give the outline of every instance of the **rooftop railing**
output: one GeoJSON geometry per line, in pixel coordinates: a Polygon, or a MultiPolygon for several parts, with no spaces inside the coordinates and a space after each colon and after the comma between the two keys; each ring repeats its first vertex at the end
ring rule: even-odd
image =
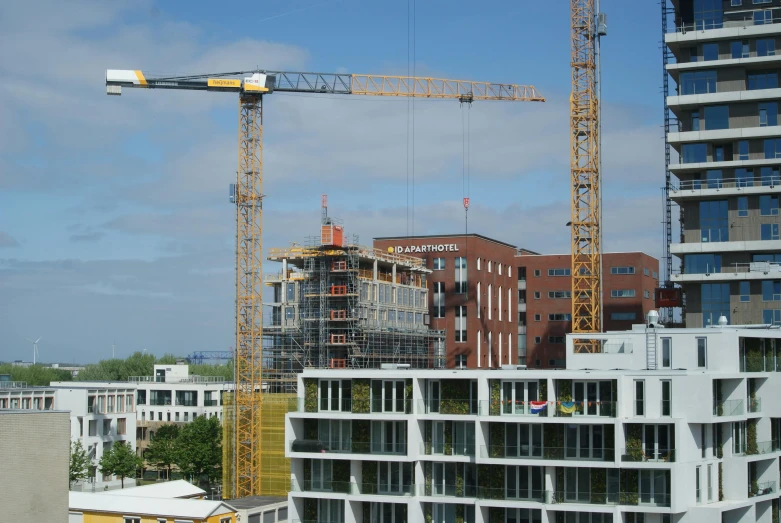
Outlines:
{"type": "Polygon", "coordinates": [[[0,381],[0,389],[5,389],[24,388],[28,388],[27,382],[23,381],[0,381]]]}
{"type": "Polygon", "coordinates": [[[222,383],[230,381],[221,376],[202,376],[193,375],[185,377],[174,377],[152,376],[129,376],[127,381],[133,383],[164,383],[168,384],[183,383],[222,383]]]}

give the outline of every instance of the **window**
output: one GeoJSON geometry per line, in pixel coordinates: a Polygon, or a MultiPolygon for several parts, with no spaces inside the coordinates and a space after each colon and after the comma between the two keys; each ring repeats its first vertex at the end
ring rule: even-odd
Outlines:
{"type": "Polygon", "coordinates": [[[611,298],[631,298],[635,297],[636,293],[635,289],[611,289],[611,298]]]}
{"type": "Polygon", "coordinates": [[[120,435],[125,435],[126,433],[126,418],[118,418],[117,421],[117,434],[120,435]]]}
{"type": "Polygon", "coordinates": [[[725,160],[724,153],[724,146],[718,145],[714,145],[713,148],[713,161],[718,162],[722,162],[725,160]]]}
{"type": "Polygon", "coordinates": [[[445,318],[445,286],[444,282],[434,282],[433,307],[434,305],[434,318],[445,318]]]}
{"type": "Polygon", "coordinates": [[[686,274],[697,274],[720,273],[721,269],[721,255],[715,254],[693,254],[693,255],[684,255],[684,265],[686,274]]]}
{"type": "Polygon", "coordinates": [[[444,270],[445,268],[445,258],[434,258],[433,261],[433,270],[444,270]]]}
{"type": "Polygon", "coordinates": [[[781,309],[763,309],[763,324],[772,325],[777,325],[781,324],[781,309]]]}
{"type": "Polygon", "coordinates": [[[692,144],[682,144],[681,159],[682,163],[702,163],[707,162],[707,145],[703,143],[696,143],[692,144]]]}
{"type": "MultiPolygon", "coordinates": [[[[351,447],[351,422],[348,420],[328,420],[320,419],[318,422],[318,438],[326,450],[335,452],[342,451],[349,451],[351,447]]],[[[368,445],[368,442],[363,441],[358,444],[368,445]]]]}
{"type": "Polygon", "coordinates": [[[456,355],[455,358],[455,364],[456,368],[462,369],[466,368],[467,364],[467,356],[462,354],[460,355],[456,355]]]}
{"type": "Polygon", "coordinates": [[[538,269],[534,269],[534,273],[533,273],[535,277],[539,277],[541,275],[541,271],[538,269]]]}
{"type": "Polygon", "coordinates": [[[634,380],[635,400],[635,416],[644,416],[644,380],[634,380]]]}
{"type": "Polygon", "coordinates": [[[759,200],[760,204],[760,216],[778,216],[779,212],[779,200],[778,196],[765,195],[761,195],[759,200]]]}
{"type": "Polygon", "coordinates": [[[707,188],[712,189],[718,189],[722,188],[722,170],[706,170],[706,176],[707,188]]]}
{"type": "Polygon", "coordinates": [[[541,293],[539,291],[535,291],[534,294],[534,299],[540,299],[541,297],[541,293]]]}
{"type": "Polygon", "coordinates": [[[749,56],[749,45],[748,41],[735,41],[731,42],[731,58],[735,59],[748,58],[749,56]]]}
{"type": "Polygon", "coordinates": [[[761,240],[779,240],[779,224],[760,224],[760,232],[761,240]]]}
{"type": "Polygon", "coordinates": [[[713,499],[712,484],[712,464],[708,464],[707,467],[707,491],[708,501],[712,501],[713,499]]]}
{"type": "Polygon", "coordinates": [[[781,139],[765,139],[763,142],[763,147],[765,159],[770,159],[781,158],[781,139]]]}
{"type": "MultiPolygon", "coordinates": [[[[779,176],[779,172],[778,168],[768,167],[762,167],[760,171],[761,185],[764,186],[770,186],[779,185],[779,182],[781,182],[781,176],[779,176]]],[[[781,140],[777,141],[777,145],[779,145],[779,151],[781,151],[781,140]]]]}
{"type": "Polygon", "coordinates": [[[739,140],[738,143],[738,160],[749,160],[749,144],[748,140],[739,140]]]}
{"type": "Polygon", "coordinates": [[[553,269],[548,269],[548,276],[570,276],[571,274],[571,269],[569,268],[555,268],[553,269]]]}
{"type": "Polygon", "coordinates": [[[776,102],[759,103],[759,126],[774,126],[778,125],[778,107],[776,102]]]}
{"type": "Polygon", "coordinates": [[[719,47],[717,43],[702,44],[702,51],[703,61],[711,61],[719,59],[719,47]]]}
{"type": "Polygon", "coordinates": [[[498,265],[497,263],[498,274],[501,275],[502,275],[502,265],[500,262],[498,265]]]}
{"type": "Polygon", "coordinates": [[[774,71],[767,71],[763,72],[748,72],[748,90],[756,90],[776,88],[778,87],[778,74],[774,71]]]}
{"type": "Polygon", "coordinates": [[[405,412],[405,382],[402,380],[372,380],[371,385],[372,412],[397,412],[401,413],[405,412]]]}
{"type": "Polygon", "coordinates": [[[536,344],[540,344],[541,342],[541,337],[539,336],[535,336],[534,339],[534,343],[536,344]]]}
{"type": "Polygon", "coordinates": [[[662,398],[661,403],[661,416],[671,416],[671,380],[661,380],[661,393],[662,398]]]}
{"type": "Polygon", "coordinates": [[[141,519],[140,518],[132,517],[123,517],[123,523],[141,523],[141,519]]]}
{"type": "Polygon", "coordinates": [[[558,313],[554,314],[548,314],[548,321],[571,321],[571,314],[569,313],[565,314],[561,313],[558,313]]]}
{"type": "Polygon", "coordinates": [[[734,7],[743,5],[742,4],[742,0],[731,0],[730,5],[730,6],[734,7]]]}
{"type": "Polygon", "coordinates": [[[781,301],[781,281],[763,280],[762,283],[762,301],[781,301]]]}
{"type": "Polygon", "coordinates": [[[750,282],[746,281],[740,281],[739,286],[740,302],[750,302],[750,282]]]}
{"type": "MultiPolygon", "coordinates": [[[[407,450],[406,443],[406,422],[402,421],[371,421],[371,453],[384,454],[406,454],[407,450]]],[[[348,427],[351,422],[349,420],[343,420],[344,425],[348,427]]]]}
{"type": "Polygon", "coordinates": [[[481,258],[477,258],[476,266],[477,270],[477,271],[481,271],[481,258]]]}
{"type": "Polygon", "coordinates": [[[565,343],[565,337],[563,336],[549,336],[548,339],[548,343],[555,344],[561,344],[565,343]]]}
{"type": "Polygon", "coordinates": [[[541,315],[539,314],[535,314],[534,317],[534,321],[538,322],[541,321],[541,315]]]}
{"type": "Polygon", "coordinates": [[[696,30],[721,28],[723,23],[723,11],[722,0],[694,0],[694,25],[696,30]]]}
{"type": "Polygon", "coordinates": [[[109,419],[104,419],[103,422],[103,435],[110,435],[111,431],[111,420],[109,419]]]}
{"type": "Polygon", "coordinates": [[[637,316],[636,312],[615,312],[611,314],[610,319],[613,321],[627,321],[636,320],[637,316]]]}
{"type": "MultiPolygon", "coordinates": [[[[772,24],[773,22],[772,10],[767,9],[765,10],[760,10],[754,11],[753,16],[754,25],[759,25],[772,24]]],[[[772,0],[762,0],[763,4],[772,0]]]]}
{"type": "MultiPolygon", "coordinates": [[[[522,466],[508,466],[505,475],[506,498],[511,499],[537,501],[541,501],[544,490],[544,467],[522,466]]],[[[506,521],[522,521],[531,522],[531,519],[527,518],[521,520],[510,517],[506,521]]],[[[450,521],[456,521],[456,519],[451,519],[450,521]]]]}
{"type": "Polygon", "coordinates": [[[517,273],[518,275],[518,281],[526,281],[526,267],[518,267],[517,273]]]}
{"type": "MultiPolygon", "coordinates": [[[[477,282],[476,287],[476,300],[477,318],[480,319],[481,317],[481,282],[477,282]]],[[[521,291],[519,289],[519,300],[521,300],[521,293],[523,293],[523,303],[525,303],[525,290],[521,291]]]]}
{"type": "Polygon", "coordinates": [[[697,364],[699,368],[705,368],[707,365],[707,342],[706,338],[697,338],[697,364]]]}
{"type": "Polygon", "coordinates": [[[738,217],[748,217],[748,197],[741,196],[737,198],[738,213],[738,217]]]}
{"type": "Polygon", "coordinates": [[[710,70],[708,71],[686,72],[680,74],[680,95],[688,95],[714,93],[716,92],[716,70],[710,70]]]}
{"type": "Polygon", "coordinates": [[[455,306],[455,342],[467,342],[467,329],[466,331],[467,323],[467,313],[466,306],[455,306]]]}
{"type": "Polygon", "coordinates": [[[691,131],[700,131],[700,112],[696,110],[695,110],[691,112],[691,131]]]}
{"type": "Polygon", "coordinates": [[[631,266],[619,267],[610,267],[611,274],[616,275],[630,275],[635,274],[635,267],[631,266]]]}
{"type": "Polygon", "coordinates": [[[503,290],[501,286],[499,287],[498,296],[498,321],[502,321],[503,308],[502,304],[503,298],[503,290]]]}
{"type": "Polygon", "coordinates": [[[700,229],[702,242],[725,242],[729,240],[729,231],[728,204],[727,200],[714,200],[712,201],[701,201],[699,206],[700,210],[700,229]]]}
{"type": "Polygon", "coordinates": [[[548,298],[555,299],[571,299],[571,291],[567,290],[561,290],[557,291],[549,291],[548,294],[548,298]]]}
{"type": "Polygon", "coordinates": [[[701,487],[700,482],[701,470],[701,466],[697,466],[695,472],[695,483],[696,499],[696,503],[700,504],[702,500],[701,499],[701,487]]]}
{"type": "Polygon", "coordinates": [[[729,110],[728,106],[704,106],[705,126],[705,130],[710,130],[729,129],[729,110]]]}
{"type": "Polygon", "coordinates": [[[321,379],[319,383],[320,407],[319,411],[351,411],[350,400],[351,391],[350,386],[350,381],[332,380],[321,379]]]}
{"type": "Polygon", "coordinates": [[[459,294],[463,294],[467,293],[467,265],[465,257],[456,257],[455,260],[455,293],[459,294]]]}
{"type": "Polygon", "coordinates": [[[507,296],[507,321],[510,322],[512,321],[512,289],[508,287],[507,296]]]}
{"type": "Polygon", "coordinates": [[[724,315],[729,322],[730,316],[730,305],[729,301],[730,297],[729,284],[701,284],[701,300],[703,316],[703,326],[716,325],[720,316],[724,315]]]}
{"type": "Polygon", "coordinates": [[[662,338],[662,359],[661,368],[671,368],[671,358],[672,338],[662,338]]]}
{"type": "Polygon", "coordinates": [[[650,291],[648,290],[644,290],[644,298],[646,299],[650,299],[650,291]]]}
{"type": "Polygon", "coordinates": [[[658,280],[658,273],[656,271],[652,271],[652,278],[656,280],[658,280]]]}

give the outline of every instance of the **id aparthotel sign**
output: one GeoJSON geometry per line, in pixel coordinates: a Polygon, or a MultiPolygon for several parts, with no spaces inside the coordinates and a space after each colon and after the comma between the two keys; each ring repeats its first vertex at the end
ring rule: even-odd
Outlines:
{"type": "Polygon", "coordinates": [[[427,245],[407,246],[392,246],[387,249],[389,253],[404,254],[425,253],[448,252],[459,252],[457,244],[431,244],[427,245]]]}

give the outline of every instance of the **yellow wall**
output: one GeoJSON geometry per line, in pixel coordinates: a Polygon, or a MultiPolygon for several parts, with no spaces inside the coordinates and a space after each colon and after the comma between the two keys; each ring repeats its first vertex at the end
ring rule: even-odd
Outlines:
{"type": "MultiPolygon", "coordinates": [[[[141,523],[158,523],[158,519],[161,519],[165,516],[146,516],[134,515],[129,513],[121,514],[111,513],[89,512],[83,511],[83,523],[124,523],[123,516],[133,516],[141,518],[141,523]]],[[[212,516],[205,520],[194,520],[199,522],[214,523],[221,523],[221,519],[231,517],[231,523],[236,523],[236,517],[235,513],[227,512],[222,514],[212,516]]],[[[166,518],[167,523],[174,523],[174,518],[166,518]]]]}

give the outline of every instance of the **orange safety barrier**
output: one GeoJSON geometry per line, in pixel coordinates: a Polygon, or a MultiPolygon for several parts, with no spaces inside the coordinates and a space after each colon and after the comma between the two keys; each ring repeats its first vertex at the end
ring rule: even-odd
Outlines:
{"type": "Polygon", "coordinates": [[[330,314],[330,318],[333,320],[342,319],[346,319],[346,310],[332,310],[330,314]]]}
{"type": "Polygon", "coordinates": [[[345,285],[332,285],[331,288],[331,295],[343,295],[347,294],[347,286],[345,285]]]}
{"type": "Polygon", "coordinates": [[[330,361],[330,367],[335,369],[340,368],[346,368],[346,360],[342,358],[332,358],[330,361]]]}
{"type": "Polygon", "coordinates": [[[346,343],[346,335],[342,334],[332,334],[331,337],[331,343],[334,344],[342,344],[346,343]]]}
{"type": "Polygon", "coordinates": [[[347,268],[346,261],[344,260],[336,260],[332,262],[332,271],[345,271],[347,268]]]}

